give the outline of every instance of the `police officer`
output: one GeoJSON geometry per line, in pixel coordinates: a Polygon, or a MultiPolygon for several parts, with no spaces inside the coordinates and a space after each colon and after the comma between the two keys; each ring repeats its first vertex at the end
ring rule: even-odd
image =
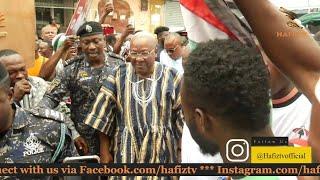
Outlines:
{"type": "Polygon", "coordinates": [[[81,152],[86,155],[98,154],[99,150],[99,139],[98,134],[95,130],[88,126],[83,122],[95,100],[103,81],[107,79],[112,70],[106,62],[106,57],[104,51],[106,45],[101,25],[99,23],[90,21],[92,22],[85,22],[79,29],[76,36],[80,36],[80,44],[83,54],[68,62],[68,63],[65,67],[64,74],[54,79],[48,89],[46,94],[40,103],[40,106],[43,106],[53,108],[57,106],[64,96],[69,95],[71,99],[71,119],[74,121],[76,128],[80,135],[86,139],[89,148],[88,152],[81,152]]]}
{"type": "MultiPolygon", "coordinates": [[[[2,63],[8,72],[9,74],[11,85],[9,86],[13,87],[13,99],[16,104],[17,105],[25,109],[33,108],[36,107],[44,95],[48,86],[47,82],[40,78],[32,76],[28,76],[25,61],[21,55],[17,52],[11,49],[4,49],[0,51],[0,63],[2,63]]],[[[79,149],[86,149],[87,147],[85,141],[79,134],[76,130],[74,124],[69,117],[67,118],[65,123],[71,131],[72,136],[74,141],[76,145],[79,149]]],[[[62,109],[67,109],[66,105],[62,106],[61,103],[57,109],[62,110],[62,109]]]]}
{"type": "Polygon", "coordinates": [[[13,103],[13,93],[11,88],[10,90],[10,80],[9,75],[4,66],[0,62],[0,162],[9,163],[49,163],[62,162],[63,159],[68,156],[78,156],[77,152],[68,129],[64,123],[65,120],[63,114],[52,110],[42,109],[26,110],[21,108],[13,103]]]}

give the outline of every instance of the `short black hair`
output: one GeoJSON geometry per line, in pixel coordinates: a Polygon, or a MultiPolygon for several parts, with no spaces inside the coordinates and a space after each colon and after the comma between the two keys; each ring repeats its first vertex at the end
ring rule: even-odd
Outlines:
{"type": "Polygon", "coordinates": [[[165,31],[169,31],[169,28],[165,26],[161,26],[157,27],[154,31],[154,34],[158,35],[157,36],[161,33],[165,31]]]}
{"type": "Polygon", "coordinates": [[[0,90],[5,90],[6,92],[10,90],[10,80],[9,75],[5,67],[1,62],[0,65],[0,90]]]}
{"type": "Polygon", "coordinates": [[[204,43],[200,43],[196,49],[192,52],[184,64],[184,85],[192,99],[193,108],[201,108],[213,115],[222,119],[231,126],[242,130],[257,131],[263,129],[269,124],[270,114],[270,95],[269,74],[263,60],[261,55],[256,48],[251,48],[244,45],[237,41],[231,40],[217,40],[204,43]]]}
{"type": "Polygon", "coordinates": [[[16,51],[11,49],[2,49],[4,50],[0,50],[0,58],[6,56],[15,55],[16,54],[20,54],[16,51]]]}

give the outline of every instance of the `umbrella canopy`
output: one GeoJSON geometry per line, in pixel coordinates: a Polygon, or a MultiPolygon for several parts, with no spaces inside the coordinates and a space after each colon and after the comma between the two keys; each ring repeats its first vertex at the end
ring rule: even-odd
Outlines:
{"type": "Polygon", "coordinates": [[[318,13],[312,13],[301,16],[299,19],[304,26],[308,24],[316,25],[320,25],[320,12],[316,12],[318,13]]]}

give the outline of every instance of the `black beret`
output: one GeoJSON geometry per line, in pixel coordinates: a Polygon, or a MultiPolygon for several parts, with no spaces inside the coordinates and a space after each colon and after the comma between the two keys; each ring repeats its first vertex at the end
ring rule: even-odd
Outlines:
{"type": "Polygon", "coordinates": [[[80,26],[77,32],[77,36],[84,37],[93,35],[102,34],[103,34],[103,31],[100,23],[93,21],[88,21],[90,22],[85,22],[84,24],[80,26]]]}

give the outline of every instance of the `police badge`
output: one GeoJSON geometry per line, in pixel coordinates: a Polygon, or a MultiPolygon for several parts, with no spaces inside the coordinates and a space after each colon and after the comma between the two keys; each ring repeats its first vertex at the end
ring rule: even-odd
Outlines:
{"type": "Polygon", "coordinates": [[[86,25],[86,27],[85,28],[88,33],[91,33],[92,31],[92,27],[90,25],[86,25]]]}
{"type": "Polygon", "coordinates": [[[85,78],[89,76],[87,72],[85,71],[79,71],[78,76],[81,78],[85,78]]]}
{"type": "Polygon", "coordinates": [[[45,152],[44,151],[44,147],[38,139],[34,134],[30,134],[30,138],[29,136],[24,144],[24,148],[25,146],[26,151],[23,152],[24,157],[25,156],[37,154],[45,152]]]}

